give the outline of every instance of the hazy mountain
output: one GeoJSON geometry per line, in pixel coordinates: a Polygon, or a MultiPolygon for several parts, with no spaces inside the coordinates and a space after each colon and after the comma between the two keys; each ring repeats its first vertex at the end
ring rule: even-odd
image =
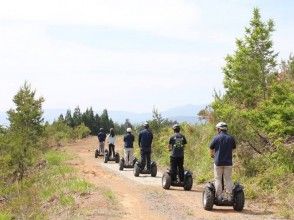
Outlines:
{"type": "MultiPolygon", "coordinates": [[[[205,107],[205,105],[185,105],[169,109],[169,110],[161,112],[162,116],[171,120],[180,122],[197,123],[198,121],[197,114],[201,109],[205,107]]],[[[152,110],[150,110],[150,113],[137,113],[125,111],[109,111],[109,116],[116,122],[121,123],[125,122],[125,119],[129,119],[133,123],[139,123],[143,122],[152,118],[152,110]]],[[[44,109],[44,115],[45,121],[52,122],[59,117],[60,113],[61,114],[65,115],[67,109],[44,109]]],[[[5,112],[0,112],[0,124],[4,125],[8,125],[7,116],[5,112]]]]}

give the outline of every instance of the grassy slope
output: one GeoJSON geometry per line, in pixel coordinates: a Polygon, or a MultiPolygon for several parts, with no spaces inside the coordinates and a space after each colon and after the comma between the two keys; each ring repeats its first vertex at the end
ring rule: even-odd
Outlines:
{"type": "Polygon", "coordinates": [[[116,199],[111,190],[106,188],[96,189],[91,184],[77,176],[76,171],[70,164],[70,162],[73,158],[73,156],[67,154],[60,150],[50,150],[45,153],[40,163],[29,172],[22,182],[16,182],[9,186],[0,188],[0,195],[5,195],[7,199],[1,206],[0,202],[0,220],[16,218],[19,219],[44,219],[64,213],[72,213],[73,209],[80,216],[83,210],[80,213],[78,209],[77,201],[88,195],[95,190],[101,194],[102,199],[111,203],[116,199]]]}

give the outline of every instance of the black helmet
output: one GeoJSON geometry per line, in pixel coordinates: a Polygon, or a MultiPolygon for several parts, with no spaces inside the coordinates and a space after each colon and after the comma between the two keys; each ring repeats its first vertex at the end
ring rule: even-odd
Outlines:
{"type": "Polygon", "coordinates": [[[101,133],[103,131],[105,130],[102,128],[99,129],[101,133]]]}

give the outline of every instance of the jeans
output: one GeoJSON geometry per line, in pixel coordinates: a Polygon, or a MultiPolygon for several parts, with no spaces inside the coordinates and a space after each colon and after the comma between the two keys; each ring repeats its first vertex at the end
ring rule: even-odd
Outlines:
{"type": "Polygon", "coordinates": [[[145,151],[141,150],[141,169],[143,170],[145,168],[146,162],[147,160],[147,170],[151,170],[151,152],[145,151]]]}
{"type": "Polygon", "coordinates": [[[124,155],[125,165],[133,165],[134,156],[133,155],[133,150],[134,152],[133,148],[124,148],[124,155]]]}
{"type": "Polygon", "coordinates": [[[172,181],[176,181],[177,179],[177,173],[179,176],[179,178],[182,183],[184,180],[184,169],[183,165],[184,161],[184,157],[172,157],[171,155],[170,160],[171,177],[172,181]]]}
{"type": "Polygon", "coordinates": [[[109,144],[109,156],[110,158],[112,154],[113,156],[112,155],[113,159],[115,156],[115,152],[114,148],[115,150],[115,145],[113,144],[109,144]]]}
{"type": "Polygon", "coordinates": [[[232,176],[232,166],[218,166],[214,165],[214,176],[215,180],[216,196],[218,196],[219,197],[222,193],[222,175],[224,179],[224,186],[226,193],[228,193],[230,195],[232,194],[233,184],[231,176],[232,176]]]}

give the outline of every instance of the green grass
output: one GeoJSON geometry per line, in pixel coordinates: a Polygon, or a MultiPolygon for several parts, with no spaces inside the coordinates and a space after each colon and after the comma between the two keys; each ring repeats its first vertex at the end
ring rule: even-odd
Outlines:
{"type": "Polygon", "coordinates": [[[66,184],[66,188],[70,190],[71,191],[82,194],[83,193],[88,193],[93,189],[93,185],[82,179],[76,178],[71,178],[66,184]]]}
{"type": "Polygon", "coordinates": [[[72,158],[72,156],[60,151],[52,150],[46,152],[43,156],[47,162],[45,168],[38,170],[32,170],[29,176],[25,178],[20,182],[14,182],[13,184],[2,187],[0,185],[0,193],[10,198],[5,205],[0,208],[0,219],[10,219],[13,217],[20,218],[41,219],[45,219],[53,212],[60,209],[58,206],[69,208],[75,205],[75,199],[83,193],[88,193],[93,189],[93,185],[75,176],[75,170],[66,163],[72,158]],[[44,205],[49,203],[51,205],[45,210],[41,207],[44,205]],[[9,214],[13,212],[13,216],[9,214]]]}
{"type": "Polygon", "coordinates": [[[108,188],[104,188],[103,190],[102,188],[102,193],[105,198],[110,202],[113,204],[116,204],[117,202],[117,198],[113,191],[112,190],[108,188]]]}
{"type": "Polygon", "coordinates": [[[75,204],[75,198],[71,195],[67,195],[63,194],[61,195],[60,196],[60,204],[64,206],[71,206],[75,204]]]}
{"type": "Polygon", "coordinates": [[[12,219],[12,215],[9,213],[3,213],[5,212],[1,213],[0,211],[0,220],[11,220],[12,219]]]}

